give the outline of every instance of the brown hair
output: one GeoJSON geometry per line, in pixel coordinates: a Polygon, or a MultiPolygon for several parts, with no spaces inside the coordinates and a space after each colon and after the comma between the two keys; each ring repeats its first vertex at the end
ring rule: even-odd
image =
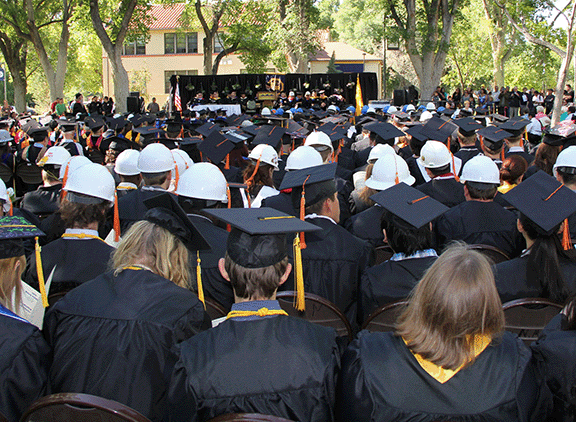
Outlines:
{"type": "Polygon", "coordinates": [[[84,228],[94,222],[102,223],[105,219],[106,213],[110,206],[108,201],[98,204],[83,204],[69,201],[65,199],[60,203],[60,209],[61,217],[67,228],[84,228]]]}
{"type": "MultiPolygon", "coordinates": [[[[274,187],[274,183],[271,174],[270,170],[272,166],[266,163],[260,162],[258,169],[255,175],[254,174],[253,182],[249,188],[250,195],[255,196],[257,193],[256,187],[267,186],[274,187]]],[[[255,168],[255,162],[250,161],[246,167],[243,171],[242,175],[245,182],[251,177],[254,172],[255,168]]]]}
{"type": "Polygon", "coordinates": [[[507,182],[511,184],[518,183],[520,179],[527,169],[528,165],[526,160],[521,155],[513,154],[506,158],[503,162],[502,166],[500,170],[500,180],[503,182],[507,182]]]}
{"type": "Polygon", "coordinates": [[[553,177],[553,165],[555,164],[557,157],[560,152],[562,148],[561,146],[552,146],[547,144],[543,142],[539,146],[536,152],[535,158],[533,164],[553,177]]]}
{"type": "Polygon", "coordinates": [[[26,264],[25,256],[22,256],[0,259],[0,303],[8,309],[14,312],[18,309],[21,303],[22,291],[21,281],[21,276],[26,264]],[[20,262],[20,266],[15,270],[16,262],[20,262]],[[12,301],[12,293],[14,290],[14,301],[12,301]]]}
{"type": "Polygon", "coordinates": [[[286,257],[281,261],[273,265],[262,268],[246,268],[239,265],[233,261],[226,252],[225,259],[225,269],[229,276],[234,291],[237,297],[245,299],[266,299],[271,298],[279,286],[281,278],[285,272],[288,264],[288,258],[286,257]]]}
{"type": "Polygon", "coordinates": [[[428,270],[411,294],[409,304],[398,320],[397,335],[403,336],[411,350],[437,365],[447,369],[455,369],[474,360],[474,335],[497,335],[502,332],[504,324],[504,316],[500,299],[495,284],[493,273],[487,258],[475,251],[468,249],[465,245],[456,243],[450,246],[428,270]]]}
{"type": "Polygon", "coordinates": [[[180,240],[165,229],[146,220],[142,220],[135,223],[123,237],[111,259],[111,265],[117,275],[125,268],[132,265],[141,264],[147,266],[155,273],[173,282],[180,287],[189,288],[191,279],[189,269],[189,251],[180,240]]]}

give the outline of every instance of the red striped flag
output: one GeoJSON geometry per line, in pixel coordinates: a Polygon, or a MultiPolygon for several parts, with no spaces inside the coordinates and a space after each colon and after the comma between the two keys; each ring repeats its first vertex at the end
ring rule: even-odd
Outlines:
{"type": "Polygon", "coordinates": [[[174,104],[177,111],[182,111],[181,98],[179,88],[179,82],[177,81],[176,87],[175,89],[174,104]]]}

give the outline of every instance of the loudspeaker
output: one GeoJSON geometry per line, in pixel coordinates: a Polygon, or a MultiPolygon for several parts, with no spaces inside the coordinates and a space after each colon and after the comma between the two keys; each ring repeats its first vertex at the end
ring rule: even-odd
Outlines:
{"type": "Polygon", "coordinates": [[[133,97],[140,97],[140,92],[130,92],[129,95],[133,97]]]}
{"type": "Polygon", "coordinates": [[[127,111],[130,113],[138,113],[140,112],[139,103],[139,98],[134,96],[130,96],[126,98],[127,102],[127,111]]]}
{"type": "Polygon", "coordinates": [[[406,98],[406,91],[402,89],[402,90],[395,89],[394,91],[393,102],[394,106],[401,106],[407,103],[406,98]]]}

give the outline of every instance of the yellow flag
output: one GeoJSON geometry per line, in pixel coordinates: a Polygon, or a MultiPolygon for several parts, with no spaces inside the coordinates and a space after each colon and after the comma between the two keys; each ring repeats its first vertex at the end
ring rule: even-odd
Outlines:
{"type": "Polygon", "coordinates": [[[359,75],[357,75],[356,92],[356,116],[359,116],[361,113],[361,109],[363,108],[364,104],[363,105],[362,91],[360,83],[359,75]]]}

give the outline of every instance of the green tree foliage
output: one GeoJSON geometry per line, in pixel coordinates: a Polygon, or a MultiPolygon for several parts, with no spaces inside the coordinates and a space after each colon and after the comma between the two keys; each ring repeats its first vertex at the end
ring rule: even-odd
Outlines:
{"type": "Polygon", "coordinates": [[[372,54],[381,54],[382,42],[384,35],[384,18],[385,12],[383,2],[374,0],[343,0],[334,18],[334,26],[341,41],[351,44],[355,47],[372,54]]]}
{"type": "Polygon", "coordinates": [[[335,51],[333,51],[331,57],[327,66],[327,73],[341,73],[341,71],[336,68],[335,64],[336,60],[335,51]]]}

